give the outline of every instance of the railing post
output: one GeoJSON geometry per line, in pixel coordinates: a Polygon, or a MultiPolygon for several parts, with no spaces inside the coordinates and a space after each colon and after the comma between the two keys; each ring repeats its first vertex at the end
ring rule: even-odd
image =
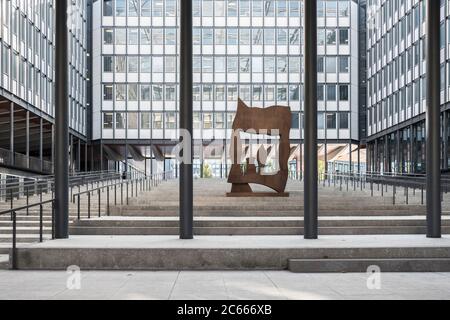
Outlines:
{"type": "Polygon", "coordinates": [[[77,199],[78,197],[77,210],[77,217],[79,221],[80,219],[80,194],[78,194],[77,199]]]}
{"type": "Polygon", "coordinates": [[[109,186],[107,186],[107,207],[106,205],[107,216],[108,216],[110,215],[109,210],[109,186]]]}
{"type": "Polygon", "coordinates": [[[101,217],[101,189],[98,189],[98,217],[101,217]]]}
{"type": "Polygon", "coordinates": [[[88,219],[90,219],[90,192],[89,190],[87,194],[88,196],[88,219]]]}
{"type": "Polygon", "coordinates": [[[16,239],[16,233],[17,229],[16,224],[16,212],[14,211],[12,212],[13,220],[13,231],[12,229],[13,235],[12,243],[11,262],[12,268],[13,270],[17,270],[17,258],[16,239]]]}
{"type": "Polygon", "coordinates": [[[25,187],[26,193],[26,206],[27,204],[26,213],[27,217],[29,214],[29,190],[28,186],[25,187]]]}
{"type": "Polygon", "coordinates": [[[39,242],[43,242],[43,207],[42,202],[39,207],[40,212],[39,229],[40,230],[39,233],[40,233],[39,242]]]}

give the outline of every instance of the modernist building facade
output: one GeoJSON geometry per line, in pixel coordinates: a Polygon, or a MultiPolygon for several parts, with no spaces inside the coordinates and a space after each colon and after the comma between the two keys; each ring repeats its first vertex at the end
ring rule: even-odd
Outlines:
{"type": "MultiPolygon", "coordinates": [[[[425,12],[425,0],[368,0],[367,35],[367,87],[368,101],[367,106],[368,154],[367,158],[369,170],[387,172],[425,172],[425,115],[426,107],[425,12]]],[[[450,32],[449,15],[450,17],[450,4],[446,1],[441,1],[441,131],[442,169],[448,169],[449,112],[448,112],[450,74],[449,56],[450,32]]]]}
{"type": "MultiPolygon", "coordinates": [[[[55,69],[54,62],[55,40],[54,17],[54,0],[2,0],[0,8],[0,58],[0,107],[1,111],[0,154],[0,161],[4,167],[17,168],[39,173],[52,173],[53,144],[54,136],[53,132],[55,108],[54,101],[54,78],[55,69]]],[[[89,105],[88,100],[88,20],[89,15],[88,0],[71,0],[71,5],[69,29],[69,60],[68,72],[69,78],[70,138],[71,168],[80,170],[85,159],[87,142],[89,105]]]]}
{"type": "MultiPolygon", "coordinates": [[[[200,163],[208,162],[215,176],[222,175],[227,171],[226,146],[209,153],[206,146],[212,139],[221,141],[228,146],[238,97],[253,107],[267,107],[273,105],[290,105],[293,115],[292,129],[290,134],[292,146],[291,167],[295,174],[300,172],[303,134],[303,58],[302,1],[263,0],[193,0],[194,48],[193,74],[194,80],[194,138],[197,145],[194,167],[199,172],[200,163]]],[[[179,3],[175,0],[103,0],[93,2],[93,139],[105,145],[106,157],[118,159],[127,152],[137,160],[145,158],[165,159],[166,168],[175,163],[166,159],[173,157],[172,149],[178,137],[178,106],[179,3]]],[[[336,164],[340,158],[347,165],[351,144],[355,152],[359,143],[358,85],[358,2],[349,0],[318,0],[318,72],[319,90],[318,137],[321,144],[319,159],[326,160],[331,153],[336,164]]],[[[353,161],[358,161],[354,154],[353,161]]]]}

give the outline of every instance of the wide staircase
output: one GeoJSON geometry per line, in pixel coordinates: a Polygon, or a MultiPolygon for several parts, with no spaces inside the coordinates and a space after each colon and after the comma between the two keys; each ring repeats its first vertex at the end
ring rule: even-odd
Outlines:
{"type": "MultiPolygon", "coordinates": [[[[124,182],[122,190],[120,186],[121,178],[118,173],[105,171],[105,172],[95,172],[84,174],[80,174],[70,177],[69,212],[69,222],[71,223],[79,217],[98,216],[107,214],[108,203],[121,202],[120,192],[122,192],[122,201],[126,204],[126,185],[124,182]],[[111,185],[111,198],[106,197],[106,188],[100,189],[100,202],[99,199],[98,187],[111,185]],[[76,194],[80,192],[85,192],[92,189],[89,202],[87,199],[87,193],[81,194],[81,200],[79,206],[77,201],[76,194]],[[115,188],[112,186],[116,184],[115,188]]],[[[7,188],[8,191],[1,190],[3,196],[0,202],[0,212],[9,210],[12,208],[20,208],[53,199],[52,187],[53,179],[48,182],[43,184],[39,183],[35,184],[31,183],[23,184],[16,188],[7,188]],[[39,186],[43,186],[43,192],[38,192],[39,186]],[[10,189],[14,189],[11,202],[10,189]]],[[[39,206],[32,206],[27,209],[15,210],[16,214],[16,241],[18,245],[25,245],[41,241],[41,211],[39,206]]],[[[11,214],[0,214],[0,270],[9,267],[9,256],[12,245],[13,231],[13,223],[11,214]]],[[[47,203],[42,206],[42,241],[52,239],[52,203],[47,203]]],[[[131,196],[131,186],[129,185],[129,196],[131,196]]],[[[132,194],[136,196],[136,191],[132,194]]]]}
{"type": "MultiPolygon", "coordinates": [[[[357,185],[344,186],[336,184],[321,183],[319,187],[319,234],[326,235],[414,234],[426,234],[425,206],[421,203],[424,196],[420,190],[404,190],[399,188],[395,189],[395,201],[392,187],[377,185],[357,185]]],[[[231,187],[225,180],[215,179],[196,179],[194,183],[194,235],[301,235],[303,231],[303,183],[299,181],[289,181],[287,186],[288,198],[271,197],[245,198],[229,198],[224,195],[231,187]]],[[[179,231],[178,181],[171,180],[150,191],[141,193],[138,197],[129,200],[129,205],[112,205],[109,209],[110,215],[88,219],[74,220],[70,227],[70,234],[75,235],[177,235],[179,231]]],[[[450,203],[444,193],[443,198],[443,233],[450,233],[450,203]]],[[[263,187],[253,186],[254,190],[268,191],[263,187]]]]}

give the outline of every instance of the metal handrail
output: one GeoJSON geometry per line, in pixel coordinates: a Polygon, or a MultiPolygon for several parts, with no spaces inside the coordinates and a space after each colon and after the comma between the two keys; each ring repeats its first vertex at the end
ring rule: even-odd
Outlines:
{"type": "Polygon", "coordinates": [[[77,219],[80,220],[81,216],[80,203],[81,205],[81,195],[87,195],[88,213],[88,220],[91,216],[91,194],[97,192],[98,198],[98,217],[101,217],[101,194],[106,188],[107,195],[106,212],[109,217],[110,198],[109,195],[110,188],[114,188],[114,204],[117,205],[117,187],[120,186],[120,202],[122,206],[124,203],[123,195],[124,183],[126,187],[126,194],[125,201],[128,205],[130,196],[129,191],[129,186],[131,186],[131,197],[138,196],[138,188],[142,191],[147,191],[151,189],[151,187],[156,186],[162,181],[168,180],[173,177],[173,171],[164,171],[166,172],[156,173],[142,177],[134,178],[114,183],[96,187],[89,190],[81,191],[72,195],[71,199],[73,204],[77,202],[77,219]]]}

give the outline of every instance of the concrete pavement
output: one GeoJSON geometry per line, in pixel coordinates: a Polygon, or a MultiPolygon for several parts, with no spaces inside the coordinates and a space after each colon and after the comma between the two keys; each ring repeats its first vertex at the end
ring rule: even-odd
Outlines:
{"type": "Polygon", "coordinates": [[[0,299],[174,299],[340,299],[450,299],[450,273],[380,273],[380,289],[368,289],[367,284],[368,275],[364,273],[318,274],[296,274],[285,271],[143,271],[80,271],[80,289],[76,289],[77,281],[72,281],[74,275],[63,271],[6,271],[0,271],[0,299]],[[67,289],[67,281],[71,285],[73,289],[67,289]]]}

